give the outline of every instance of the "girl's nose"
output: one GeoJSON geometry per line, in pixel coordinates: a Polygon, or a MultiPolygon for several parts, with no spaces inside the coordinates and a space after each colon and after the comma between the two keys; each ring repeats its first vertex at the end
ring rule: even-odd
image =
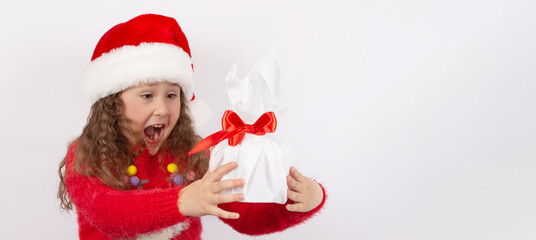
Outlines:
{"type": "Polygon", "coordinates": [[[155,108],[153,114],[157,116],[164,116],[168,115],[169,111],[168,107],[165,103],[165,99],[161,98],[160,98],[156,101],[155,102],[155,108]]]}

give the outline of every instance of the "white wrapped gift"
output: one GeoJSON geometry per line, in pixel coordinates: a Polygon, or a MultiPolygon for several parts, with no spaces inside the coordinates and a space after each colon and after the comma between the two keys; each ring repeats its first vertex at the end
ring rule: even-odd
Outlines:
{"type": "Polygon", "coordinates": [[[232,111],[226,111],[222,119],[223,130],[216,133],[206,138],[195,147],[193,151],[197,148],[205,148],[218,142],[211,150],[211,156],[209,166],[211,172],[220,166],[233,161],[237,162],[237,168],[223,176],[222,180],[243,178],[246,182],[244,187],[221,191],[222,194],[244,193],[244,202],[268,202],[284,204],[287,200],[287,189],[286,178],[293,160],[292,152],[289,145],[277,143],[267,136],[275,130],[277,123],[275,116],[282,112],[279,101],[279,67],[274,53],[270,51],[257,63],[243,79],[236,77],[237,67],[235,63],[226,77],[226,87],[232,111]]]}

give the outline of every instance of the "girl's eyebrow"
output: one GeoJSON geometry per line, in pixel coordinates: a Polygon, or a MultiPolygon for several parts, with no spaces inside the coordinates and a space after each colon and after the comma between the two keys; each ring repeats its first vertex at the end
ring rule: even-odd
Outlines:
{"type": "Polygon", "coordinates": [[[180,87],[180,85],[176,83],[172,83],[168,82],[166,83],[170,86],[175,86],[180,87]]]}
{"type": "Polygon", "coordinates": [[[134,87],[139,89],[142,88],[152,87],[156,84],[154,83],[143,83],[137,86],[134,86],[134,87]]]}
{"type": "Polygon", "coordinates": [[[181,88],[179,85],[175,84],[170,84],[172,85],[168,85],[167,88],[167,89],[180,90],[181,88]]]}
{"type": "Polygon", "coordinates": [[[149,87],[154,86],[158,83],[152,82],[148,83],[143,83],[139,86],[144,87],[149,87]]]}
{"type": "MultiPolygon", "coordinates": [[[[149,83],[142,83],[143,86],[154,86],[162,82],[148,82],[149,83]]],[[[163,82],[164,83],[169,85],[170,86],[176,86],[180,87],[180,85],[176,83],[168,82],[163,82]]]]}

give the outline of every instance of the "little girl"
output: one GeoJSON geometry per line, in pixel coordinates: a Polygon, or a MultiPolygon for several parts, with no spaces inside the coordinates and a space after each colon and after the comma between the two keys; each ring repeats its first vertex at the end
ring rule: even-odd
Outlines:
{"type": "Polygon", "coordinates": [[[295,168],[291,168],[287,180],[288,202],[283,205],[272,203],[243,203],[243,194],[219,194],[222,190],[244,186],[244,179],[219,180],[237,166],[234,162],[220,167],[208,173],[208,152],[201,152],[188,157],[188,152],[200,139],[193,127],[196,109],[193,88],[193,67],[188,41],[174,18],[151,14],[146,14],[115,26],[105,33],[96,46],[91,62],[83,73],[83,88],[93,102],[87,122],[81,135],[70,145],[68,152],[59,169],[60,181],[58,196],[64,209],[71,210],[75,207],[78,217],[80,239],[200,239],[202,227],[199,217],[205,215],[216,215],[240,233],[258,235],[284,230],[309,218],[323,206],[326,198],[323,188],[310,178],[302,176],[295,168]]]}

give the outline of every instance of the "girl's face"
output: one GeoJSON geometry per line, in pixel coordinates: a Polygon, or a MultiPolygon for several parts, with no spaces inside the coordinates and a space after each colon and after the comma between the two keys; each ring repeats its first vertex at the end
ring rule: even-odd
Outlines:
{"type": "Polygon", "coordinates": [[[180,95],[180,86],[176,84],[167,82],[158,82],[154,83],[143,83],[125,90],[119,95],[123,103],[123,115],[131,122],[131,126],[134,131],[142,134],[145,143],[151,155],[155,155],[168,137],[175,126],[179,118],[181,106],[180,95]]]}

